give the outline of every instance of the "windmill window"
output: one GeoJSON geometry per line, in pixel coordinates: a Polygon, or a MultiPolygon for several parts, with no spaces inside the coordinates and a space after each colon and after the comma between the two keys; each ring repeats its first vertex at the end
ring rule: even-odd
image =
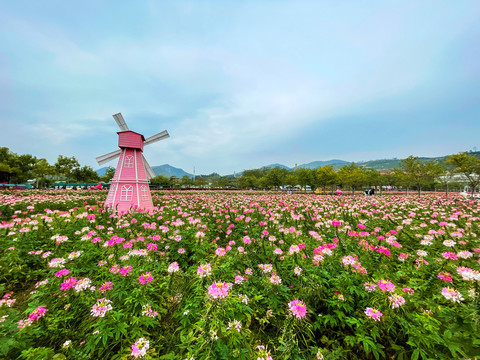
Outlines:
{"type": "Polygon", "coordinates": [[[133,155],[129,155],[125,157],[124,162],[124,167],[127,168],[133,168],[134,164],[134,159],[133,155]]]}
{"type": "Polygon", "coordinates": [[[133,186],[131,185],[123,185],[121,189],[121,195],[120,200],[123,201],[130,201],[132,200],[133,192],[133,186]]]}
{"type": "Polygon", "coordinates": [[[141,192],[142,200],[149,200],[149,193],[148,189],[146,185],[143,185],[141,188],[141,192]]]}

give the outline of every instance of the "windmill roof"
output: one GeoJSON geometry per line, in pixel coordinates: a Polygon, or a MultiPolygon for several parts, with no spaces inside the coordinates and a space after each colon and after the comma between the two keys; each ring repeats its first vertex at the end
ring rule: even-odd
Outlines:
{"type": "Polygon", "coordinates": [[[145,141],[145,139],[144,135],[131,130],[127,130],[129,131],[121,131],[117,132],[117,134],[131,132],[129,133],[133,133],[141,136],[143,141],[145,141]]]}

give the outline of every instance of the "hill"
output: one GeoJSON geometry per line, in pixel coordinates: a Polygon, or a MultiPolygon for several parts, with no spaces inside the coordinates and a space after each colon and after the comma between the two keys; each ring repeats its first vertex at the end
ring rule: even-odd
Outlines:
{"type": "MultiPolygon", "coordinates": [[[[152,165],[153,172],[154,170],[155,175],[162,175],[168,177],[175,176],[178,178],[180,178],[186,175],[193,178],[193,174],[188,173],[183,170],[184,169],[174,167],[168,164],[163,164],[165,165],[153,166],[152,165]]],[[[105,174],[107,167],[103,167],[95,171],[99,176],[103,176],[105,174]]]]}
{"type": "Polygon", "coordinates": [[[305,164],[300,165],[297,167],[301,168],[316,169],[316,168],[328,165],[332,165],[335,167],[341,167],[350,163],[350,162],[342,160],[336,159],[331,159],[333,160],[321,161],[315,161],[305,164]]]}
{"type": "MultiPolygon", "coordinates": [[[[394,158],[392,159],[382,159],[359,162],[355,162],[356,165],[379,170],[391,170],[399,167],[401,159],[394,158]]],[[[167,177],[175,176],[179,179],[185,175],[193,178],[194,175],[183,170],[183,169],[174,167],[168,164],[157,166],[151,166],[156,175],[163,175],[167,177]]],[[[299,165],[298,168],[304,168],[315,169],[321,166],[332,165],[335,170],[352,163],[348,161],[337,159],[331,159],[333,160],[319,161],[315,161],[299,165]]],[[[423,163],[429,161],[434,161],[434,160],[446,165],[445,161],[447,156],[433,157],[419,157],[419,160],[423,163]]],[[[273,168],[278,167],[289,170],[294,170],[294,167],[289,167],[279,163],[275,163],[262,167],[265,168],[273,168]]],[[[107,168],[105,167],[96,170],[99,176],[104,175],[107,168]]],[[[480,151],[475,152],[469,152],[469,154],[480,158],[480,151]]],[[[215,175],[219,175],[215,173],[208,175],[200,175],[198,176],[209,177],[215,175]]],[[[241,176],[244,172],[242,171],[235,174],[237,176],[241,176]]],[[[235,175],[231,174],[226,176],[232,177],[235,175]]]]}

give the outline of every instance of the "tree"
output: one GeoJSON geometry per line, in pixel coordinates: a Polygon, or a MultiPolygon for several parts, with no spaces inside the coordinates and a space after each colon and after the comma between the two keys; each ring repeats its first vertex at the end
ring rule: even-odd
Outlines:
{"type": "Polygon", "coordinates": [[[15,172],[15,169],[13,169],[13,158],[17,155],[13,153],[6,147],[0,147],[0,172],[2,176],[1,177],[0,181],[10,183],[11,179],[15,172]]]}
{"type": "Polygon", "coordinates": [[[266,180],[266,184],[268,187],[272,187],[275,189],[285,184],[286,176],[288,172],[285,168],[276,167],[271,169],[265,174],[266,180]]]}
{"type": "Polygon", "coordinates": [[[318,167],[316,170],[316,180],[317,184],[323,188],[324,193],[327,186],[336,184],[338,178],[338,174],[334,170],[332,165],[326,165],[322,167],[318,167]]]}
{"type": "Polygon", "coordinates": [[[189,176],[187,175],[183,175],[181,179],[181,184],[186,187],[189,187],[193,185],[194,183],[193,179],[189,176]]]}
{"type": "Polygon", "coordinates": [[[296,178],[298,183],[305,191],[306,193],[306,186],[308,185],[314,188],[316,181],[316,175],[315,170],[310,169],[306,168],[298,168],[295,172],[296,178]]]}
{"type": "Polygon", "coordinates": [[[455,166],[455,172],[463,175],[468,181],[471,188],[472,197],[476,188],[480,183],[480,159],[473,155],[470,155],[466,153],[461,153],[448,156],[446,162],[451,165],[455,166]]]}
{"type": "Polygon", "coordinates": [[[169,178],[163,175],[158,175],[153,178],[150,181],[151,184],[154,185],[165,187],[170,187],[173,185],[173,181],[169,178]]]}
{"type": "Polygon", "coordinates": [[[367,178],[365,173],[362,168],[361,168],[352,162],[352,163],[341,168],[338,174],[341,183],[347,186],[351,187],[353,196],[355,194],[355,190],[364,184],[367,178]]]}
{"type": "Polygon", "coordinates": [[[54,165],[58,173],[63,175],[65,179],[66,182],[68,183],[73,176],[73,170],[79,168],[80,166],[79,162],[78,161],[74,156],[72,157],[68,157],[61,155],[59,155],[57,161],[54,165]]]}
{"type": "Polygon", "coordinates": [[[77,167],[73,169],[71,173],[74,180],[78,182],[94,182],[99,181],[99,177],[97,173],[94,171],[92,167],[88,166],[83,166],[81,167],[77,167]]]}
{"type": "Polygon", "coordinates": [[[252,176],[241,175],[237,180],[238,180],[239,187],[242,189],[252,189],[257,187],[258,185],[258,180],[256,177],[252,176]]]}
{"type": "Polygon", "coordinates": [[[218,186],[222,188],[225,188],[231,186],[232,180],[232,178],[228,176],[223,176],[225,177],[221,177],[218,181],[218,186]]]}
{"type": "Polygon", "coordinates": [[[107,183],[114,177],[116,170],[114,167],[110,166],[106,168],[105,173],[105,174],[100,177],[100,181],[107,183]]]}
{"type": "Polygon", "coordinates": [[[410,156],[409,157],[400,161],[400,169],[401,173],[398,173],[403,182],[407,186],[417,186],[419,196],[421,196],[421,191],[423,187],[431,183],[434,183],[435,181],[443,171],[443,165],[437,162],[433,161],[429,161],[422,164],[418,157],[410,156]]]}
{"type": "Polygon", "coordinates": [[[49,164],[47,160],[43,158],[38,160],[37,161],[33,169],[33,173],[35,177],[36,181],[36,188],[39,188],[41,186],[45,186],[47,181],[46,182],[46,177],[49,175],[53,175],[55,172],[55,167],[49,164]]]}
{"type": "Polygon", "coordinates": [[[13,154],[15,155],[11,158],[10,165],[14,173],[12,177],[15,183],[20,183],[24,182],[33,177],[33,169],[37,161],[37,158],[29,154],[25,154],[19,155],[13,154]]]}
{"type": "Polygon", "coordinates": [[[203,176],[199,176],[195,179],[194,184],[197,186],[201,188],[202,188],[208,184],[208,182],[203,176]]]}

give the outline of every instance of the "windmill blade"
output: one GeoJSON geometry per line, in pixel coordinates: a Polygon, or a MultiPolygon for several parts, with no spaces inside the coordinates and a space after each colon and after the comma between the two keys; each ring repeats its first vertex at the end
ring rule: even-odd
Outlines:
{"type": "Polygon", "coordinates": [[[142,154],[143,161],[144,163],[145,171],[147,179],[148,180],[154,178],[156,176],[153,170],[149,164],[146,159],[142,154]]]}
{"type": "Polygon", "coordinates": [[[121,113],[118,113],[114,115],[113,116],[119,127],[122,131],[129,131],[129,129],[121,113]]]}
{"type": "Polygon", "coordinates": [[[170,136],[167,130],[165,130],[148,138],[144,141],[144,145],[148,145],[155,142],[169,138],[170,136]]]}
{"type": "Polygon", "coordinates": [[[120,156],[122,152],[122,150],[117,150],[110,153],[105,154],[96,158],[97,163],[100,165],[102,165],[120,156]]]}

